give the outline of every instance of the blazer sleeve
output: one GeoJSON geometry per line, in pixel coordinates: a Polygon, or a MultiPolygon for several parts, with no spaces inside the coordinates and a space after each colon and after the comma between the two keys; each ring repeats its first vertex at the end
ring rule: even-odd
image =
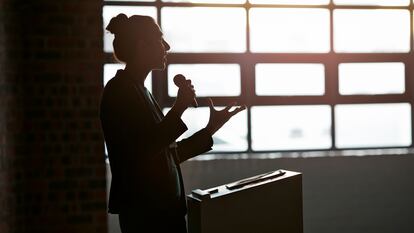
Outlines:
{"type": "Polygon", "coordinates": [[[127,147],[129,151],[133,150],[138,151],[142,154],[151,156],[157,154],[166,148],[188,129],[179,116],[174,114],[167,114],[161,122],[157,123],[152,115],[151,110],[145,102],[145,101],[138,91],[132,84],[123,82],[116,91],[115,100],[119,116],[120,129],[121,139],[124,140],[123,144],[127,147]]]}
{"type": "Polygon", "coordinates": [[[177,142],[177,154],[179,162],[181,163],[191,158],[206,152],[212,149],[213,142],[212,135],[206,129],[202,129],[194,134],[190,137],[177,142]]]}

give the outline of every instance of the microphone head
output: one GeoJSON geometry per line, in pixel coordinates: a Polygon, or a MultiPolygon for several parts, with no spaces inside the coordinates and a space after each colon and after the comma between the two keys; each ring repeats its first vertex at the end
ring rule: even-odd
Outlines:
{"type": "MultiPolygon", "coordinates": [[[[187,80],[186,80],[185,76],[181,74],[178,74],[174,76],[173,80],[175,85],[179,88],[185,87],[186,85],[187,80]]],[[[198,107],[198,104],[195,98],[193,100],[192,106],[194,107],[198,107]]]]}
{"type": "Polygon", "coordinates": [[[181,74],[177,74],[173,79],[175,85],[179,87],[183,85],[183,83],[184,85],[186,80],[185,77],[181,74]]]}

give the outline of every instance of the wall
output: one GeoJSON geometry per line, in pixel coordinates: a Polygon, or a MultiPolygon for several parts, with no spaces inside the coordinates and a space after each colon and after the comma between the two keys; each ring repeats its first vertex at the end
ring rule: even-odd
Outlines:
{"type": "Polygon", "coordinates": [[[261,173],[281,168],[296,171],[303,172],[304,232],[309,233],[329,233],[333,232],[340,233],[407,233],[414,232],[414,198],[414,187],[413,183],[414,171],[414,155],[385,155],[383,156],[373,156],[355,157],[351,156],[341,157],[309,158],[264,159],[195,161],[186,162],[183,166],[183,171],[185,179],[187,193],[196,188],[206,188],[233,181],[261,173]]]}
{"type": "Polygon", "coordinates": [[[15,1],[1,0],[0,5],[0,228],[0,233],[23,232],[78,232],[107,232],[104,151],[98,116],[98,107],[102,84],[102,0],[84,1],[77,0],[67,1],[44,0],[30,1],[15,1]]]}
{"type": "MultiPolygon", "coordinates": [[[[187,194],[193,189],[199,188],[203,189],[212,187],[254,175],[281,168],[296,171],[303,172],[304,233],[397,233],[414,233],[414,187],[413,183],[414,171],[414,155],[379,155],[359,157],[352,156],[338,157],[265,159],[220,160],[200,161],[187,161],[182,166],[187,194]]],[[[120,232],[118,226],[116,215],[109,215],[109,228],[111,233],[120,232]]]]}

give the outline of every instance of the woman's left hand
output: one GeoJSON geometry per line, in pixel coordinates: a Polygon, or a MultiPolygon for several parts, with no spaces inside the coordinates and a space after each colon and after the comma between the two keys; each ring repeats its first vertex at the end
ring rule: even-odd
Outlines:
{"type": "Polygon", "coordinates": [[[229,110],[233,107],[238,103],[233,103],[229,105],[222,110],[217,111],[214,107],[213,102],[211,98],[208,99],[209,103],[210,115],[209,121],[206,127],[206,128],[211,134],[212,135],[216,132],[232,117],[236,114],[246,109],[246,106],[244,105],[237,107],[233,110],[231,111],[229,110]]]}

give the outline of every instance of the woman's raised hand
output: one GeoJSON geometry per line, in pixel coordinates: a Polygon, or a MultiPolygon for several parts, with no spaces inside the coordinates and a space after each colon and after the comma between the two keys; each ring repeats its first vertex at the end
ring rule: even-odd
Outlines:
{"type": "Polygon", "coordinates": [[[236,114],[246,109],[246,106],[244,105],[237,107],[231,111],[229,110],[234,107],[235,107],[237,103],[235,102],[229,105],[222,110],[216,110],[214,107],[213,102],[211,98],[209,98],[208,101],[210,112],[210,116],[208,124],[207,124],[206,128],[211,134],[212,135],[216,132],[232,117],[236,114]]]}

